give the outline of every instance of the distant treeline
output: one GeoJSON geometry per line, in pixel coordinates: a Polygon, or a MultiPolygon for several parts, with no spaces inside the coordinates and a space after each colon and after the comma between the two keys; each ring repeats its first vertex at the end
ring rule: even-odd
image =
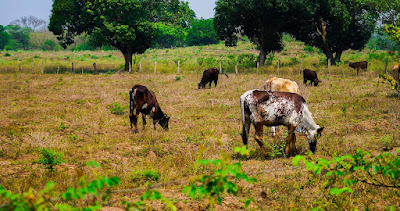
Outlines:
{"type": "MultiPolygon", "coordinates": [[[[152,44],[152,48],[165,48],[191,46],[199,46],[218,43],[219,41],[218,37],[214,29],[213,23],[213,19],[193,19],[189,25],[189,27],[184,28],[180,26],[161,24],[157,24],[157,39],[152,44]]],[[[47,28],[42,28],[38,30],[28,25],[18,24],[22,21],[13,21],[12,24],[5,26],[0,25],[0,50],[42,50],[46,51],[51,50],[64,50],[53,33],[48,31],[47,28]]],[[[112,46],[97,44],[89,35],[81,35],[76,37],[74,43],[65,49],[75,51],[86,50],[115,50],[112,46]]]]}

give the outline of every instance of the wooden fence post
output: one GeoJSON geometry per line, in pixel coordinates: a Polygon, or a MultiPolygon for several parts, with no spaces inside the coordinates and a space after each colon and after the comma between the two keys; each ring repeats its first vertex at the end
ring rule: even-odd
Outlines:
{"type": "Polygon", "coordinates": [[[131,73],[132,69],[132,65],[130,61],[129,63],[129,73],[131,73]]]}
{"type": "Polygon", "coordinates": [[[331,61],[332,60],[328,59],[328,72],[330,76],[330,71],[331,61]]]}
{"type": "Polygon", "coordinates": [[[59,74],[59,68],[60,70],[59,63],[57,69],[57,74],[59,74]]]}
{"type": "Polygon", "coordinates": [[[8,71],[7,66],[5,68],[7,74],[8,71]]]}
{"type": "Polygon", "coordinates": [[[238,73],[238,69],[239,61],[238,61],[235,67],[235,71],[237,75],[238,73]]]}
{"type": "Polygon", "coordinates": [[[261,63],[257,62],[257,67],[256,74],[260,73],[259,72],[259,68],[260,64],[261,63]]]}
{"type": "Polygon", "coordinates": [[[384,72],[386,75],[387,71],[388,61],[388,56],[386,59],[384,72]]]}
{"type": "Polygon", "coordinates": [[[301,74],[301,72],[303,64],[303,59],[301,59],[300,69],[299,70],[299,74],[301,74]]]}
{"type": "Polygon", "coordinates": [[[141,62],[139,62],[140,72],[141,74],[142,72],[142,66],[141,62]]]}
{"type": "Polygon", "coordinates": [[[277,65],[277,74],[279,74],[279,70],[280,60],[278,58],[277,65]]]}
{"type": "Polygon", "coordinates": [[[219,64],[220,68],[220,72],[223,73],[222,70],[222,65],[220,60],[219,64]]]}
{"type": "Polygon", "coordinates": [[[35,66],[35,64],[33,64],[31,72],[33,74],[35,66]]]}
{"type": "Polygon", "coordinates": [[[82,66],[81,73],[83,76],[84,71],[83,67],[82,66]]]}
{"type": "Polygon", "coordinates": [[[71,65],[72,67],[71,70],[73,74],[74,72],[74,63],[72,61],[71,65]]]}
{"type": "Polygon", "coordinates": [[[97,75],[97,70],[96,63],[93,63],[94,71],[94,75],[97,75]]]}
{"type": "Polygon", "coordinates": [[[41,71],[43,75],[44,72],[44,63],[42,61],[42,66],[41,71]]]}
{"type": "Polygon", "coordinates": [[[178,75],[180,72],[180,61],[178,61],[178,75]]]}
{"type": "Polygon", "coordinates": [[[154,70],[154,75],[156,73],[157,69],[157,61],[155,61],[154,70]]]}
{"type": "Polygon", "coordinates": [[[21,61],[19,61],[19,72],[21,72],[21,61]]]}

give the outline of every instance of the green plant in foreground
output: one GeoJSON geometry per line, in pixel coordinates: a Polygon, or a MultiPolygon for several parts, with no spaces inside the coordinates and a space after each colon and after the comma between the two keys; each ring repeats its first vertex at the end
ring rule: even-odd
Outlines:
{"type": "Polygon", "coordinates": [[[177,209],[173,203],[168,199],[163,196],[162,195],[159,191],[155,190],[151,190],[149,189],[141,196],[140,200],[133,203],[125,202],[122,203],[126,206],[126,210],[131,211],[147,210],[151,210],[151,208],[146,205],[145,201],[149,200],[153,201],[155,200],[159,200],[163,203],[166,204],[166,210],[169,210],[176,211],[177,209]]]}
{"type": "MultiPolygon", "coordinates": [[[[222,195],[226,192],[230,194],[236,195],[239,189],[234,180],[243,180],[251,184],[257,179],[253,178],[250,178],[242,171],[240,163],[231,164],[228,155],[223,155],[221,159],[213,160],[203,160],[197,161],[197,165],[212,165],[216,166],[216,170],[209,175],[200,175],[196,177],[192,183],[183,189],[183,192],[188,195],[191,199],[195,199],[197,195],[201,199],[205,197],[211,197],[211,199],[216,199],[218,203],[222,203],[222,195]]],[[[241,148],[236,148],[234,152],[239,152],[243,155],[249,154],[249,150],[241,148]]],[[[250,205],[250,199],[245,202],[246,207],[250,205]]]]}
{"type": "MultiPolygon", "coordinates": [[[[311,159],[310,154],[307,158],[299,155],[292,159],[293,165],[298,166],[302,160],[306,167],[314,176],[323,175],[323,178],[327,180],[324,184],[325,187],[332,187],[330,190],[330,194],[335,195],[339,195],[344,192],[352,192],[351,186],[356,183],[365,183],[374,186],[396,188],[400,188],[400,158],[398,155],[394,155],[390,153],[383,153],[375,157],[369,153],[359,149],[355,155],[347,155],[340,157],[335,156],[330,160],[328,160],[321,158],[315,160],[311,159]],[[340,180],[343,186],[338,188],[334,187],[333,186],[340,180]]],[[[399,151],[396,153],[400,153],[400,149],[399,151]]]]}
{"type": "Polygon", "coordinates": [[[39,164],[42,164],[46,166],[46,168],[50,170],[50,171],[54,171],[54,166],[62,163],[63,161],[62,156],[63,155],[53,150],[47,149],[48,148],[44,148],[40,150],[41,156],[39,160],[38,161],[39,164]]]}
{"type": "MultiPolygon", "coordinates": [[[[35,191],[31,189],[21,194],[15,194],[7,190],[0,186],[0,198],[2,202],[0,210],[61,210],[98,210],[102,208],[101,204],[107,201],[111,194],[110,188],[114,187],[120,184],[120,180],[116,177],[109,178],[103,177],[88,183],[83,175],[79,180],[79,188],[70,188],[65,192],[57,194],[54,188],[55,184],[52,182],[48,182],[43,190],[39,191],[35,191]],[[84,202],[79,203],[80,200],[84,200],[84,202]],[[79,207],[78,203],[80,204],[84,207],[79,207]],[[93,200],[86,200],[90,197],[93,200]],[[98,199],[100,196],[101,200],[98,199]]],[[[95,166],[99,166],[95,161],[89,165],[95,166]]]]}
{"type": "Polygon", "coordinates": [[[133,171],[131,174],[131,179],[136,182],[145,181],[157,181],[160,179],[161,175],[158,171],[154,170],[142,170],[144,171],[139,170],[137,171],[133,171]]]}

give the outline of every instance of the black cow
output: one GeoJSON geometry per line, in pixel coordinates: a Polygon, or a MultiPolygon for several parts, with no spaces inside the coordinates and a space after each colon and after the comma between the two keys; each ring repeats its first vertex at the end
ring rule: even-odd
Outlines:
{"type": "Polygon", "coordinates": [[[351,62],[349,63],[349,67],[350,67],[357,70],[357,76],[358,74],[360,69],[364,69],[366,71],[368,66],[368,62],[366,61],[362,61],[358,62],[351,62]]]}
{"type": "MultiPolygon", "coordinates": [[[[199,84],[198,85],[198,89],[205,88],[205,86],[208,82],[209,84],[209,88],[211,88],[211,84],[213,80],[215,84],[215,88],[217,85],[218,77],[220,73],[218,69],[216,68],[209,68],[203,72],[203,75],[201,80],[199,84]]],[[[228,75],[224,74],[227,78],[229,78],[228,75]]]]}
{"type": "Polygon", "coordinates": [[[319,84],[317,83],[323,82],[319,80],[316,72],[312,70],[308,69],[304,69],[303,72],[303,83],[306,84],[309,79],[311,82],[311,86],[314,82],[314,86],[316,86],[319,84]]]}
{"type": "Polygon", "coordinates": [[[146,124],[145,115],[149,115],[153,120],[154,129],[157,122],[160,124],[163,129],[168,130],[168,124],[170,117],[163,113],[157,101],[155,94],[144,86],[140,85],[134,85],[132,89],[129,91],[130,97],[130,110],[129,114],[131,126],[134,125],[135,127],[134,132],[136,133],[138,132],[137,125],[137,119],[140,113],[142,113],[143,125],[143,130],[146,124]]]}

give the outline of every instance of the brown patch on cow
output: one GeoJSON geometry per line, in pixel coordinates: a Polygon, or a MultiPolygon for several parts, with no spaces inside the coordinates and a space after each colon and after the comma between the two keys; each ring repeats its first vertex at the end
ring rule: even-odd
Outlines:
{"type": "Polygon", "coordinates": [[[304,103],[306,102],[303,97],[297,94],[293,93],[286,92],[268,91],[255,90],[253,93],[254,98],[258,104],[259,103],[266,101],[267,101],[272,97],[277,97],[277,101],[282,101],[282,99],[287,99],[295,103],[295,107],[297,112],[300,112],[303,104],[304,103]]]}

